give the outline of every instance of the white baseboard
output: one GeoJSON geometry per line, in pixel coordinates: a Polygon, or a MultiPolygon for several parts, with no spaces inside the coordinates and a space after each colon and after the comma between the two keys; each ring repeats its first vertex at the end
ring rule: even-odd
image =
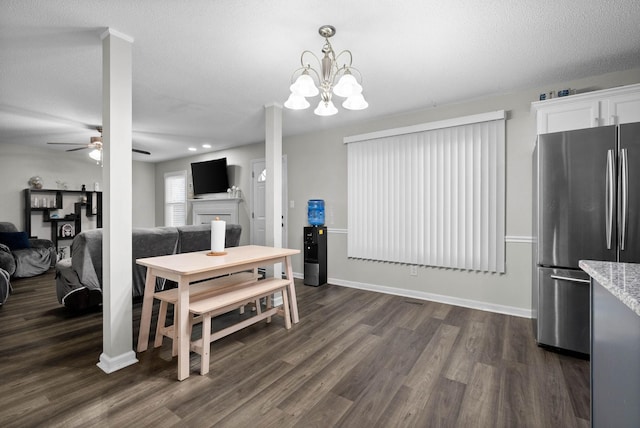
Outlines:
{"type": "Polygon", "coordinates": [[[108,356],[103,352],[100,356],[100,360],[97,364],[98,367],[108,374],[112,373],[116,371],[138,362],[135,352],[132,350],[123,354],[113,357],[108,356]]]}
{"type": "MultiPolygon", "coordinates": [[[[501,305],[437,294],[372,284],[351,281],[334,278],[329,278],[328,283],[335,285],[388,294],[442,303],[474,309],[526,318],[532,318],[532,311],[528,309],[501,305]]],[[[294,278],[303,279],[303,274],[298,273],[294,273],[294,278]]]]}

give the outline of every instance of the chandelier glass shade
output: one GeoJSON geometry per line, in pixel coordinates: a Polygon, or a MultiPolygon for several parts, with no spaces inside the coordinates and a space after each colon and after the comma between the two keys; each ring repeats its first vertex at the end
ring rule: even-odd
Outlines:
{"type": "Polygon", "coordinates": [[[318,105],[314,111],[315,114],[321,116],[329,116],[334,115],[338,113],[338,111],[333,102],[329,100],[328,102],[323,101],[321,100],[318,105]]]}
{"type": "Polygon", "coordinates": [[[320,95],[320,100],[314,112],[317,116],[334,116],[338,111],[332,101],[332,96],[335,95],[347,99],[341,104],[345,109],[354,110],[361,110],[367,108],[368,104],[362,94],[363,88],[361,84],[362,77],[359,71],[352,66],[352,53],[346,49],[336,55],[329,41],[336,31],[333,26],[326,25],[319,28],[319,34],[326,39],[322,49],[323,55],[322,60],[308,50],[303,51],[301,55],[301,67],[294,71],[290,88],[291,94],[284,104],[286,108],[296,110],[307,109],[310,105],[306,98],[313,97],[320,95]],[[317,63],[318,69],[313,68],[310,63],[304,61],[312,59],[317,63]],[[353,75],[354,71],[358,76],[360,81],[353,75]],[[339,62],[343,57],[345,62],[339,62]]]}

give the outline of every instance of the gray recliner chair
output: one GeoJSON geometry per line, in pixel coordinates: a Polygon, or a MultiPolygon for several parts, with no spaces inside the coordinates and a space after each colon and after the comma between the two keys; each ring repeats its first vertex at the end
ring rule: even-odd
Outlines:
{"type": "Polygon", "coordinates": [[[0,268],[0,307],[4,304],[8,298],[9,294],[12,292],[12,288],[9,275],[4,269],[0,268]]]}
{"type": "Polygon", "coordinates": [[[0,222],[0,269],[4,270],[12,277],[18,278],[35,276],[43,273],[55,265],[57,254],[56,250],[52,241],[47,239],[29,238],[25,232],[19,232],[13,223],[9,222],[0,222]]]}

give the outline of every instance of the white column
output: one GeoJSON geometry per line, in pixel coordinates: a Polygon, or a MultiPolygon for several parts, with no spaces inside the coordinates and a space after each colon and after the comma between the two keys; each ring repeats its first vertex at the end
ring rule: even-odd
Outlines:
{"type": "Polygon", "coordinates": [[[132,138],[132,38],[109,29],[102,36],[103,58],[103,181],[104,185],[103,234],[103,349],[98,365],[107,374],[138,362],[132,347],[132,228],[132,160],[131,156],[132,138]]]}
{"type": "MultiPolygon", "coordinates": [[[[282,246],[282,140],[282,105],[275,104],[265,105],[265,158],[267,175],[266,186],[266,245],[281,248],[282,246]]],[[[275,277],[281,278],[282,267],[280,263],[274,266],[275,277]]],[[[271,275],[270,271],[267,275],[271,275]]]]}

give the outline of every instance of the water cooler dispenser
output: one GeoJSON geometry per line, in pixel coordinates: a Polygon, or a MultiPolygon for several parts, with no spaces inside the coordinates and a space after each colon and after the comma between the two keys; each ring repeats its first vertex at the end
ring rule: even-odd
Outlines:
{"type": "Polygon", "coordinates": [[[304,227],[304,284],[314,286],[319,286],[327,283],[327,229],[324,225],[324,200],[310,200],[308,204],[308,220],[311,226],[304,227]]]}
{"type": "Polygon", "coordinates": [[[327,283],[327,228],[319,226],[304,227],[304,284],[308,285],[317,286],[327,283]]]}

